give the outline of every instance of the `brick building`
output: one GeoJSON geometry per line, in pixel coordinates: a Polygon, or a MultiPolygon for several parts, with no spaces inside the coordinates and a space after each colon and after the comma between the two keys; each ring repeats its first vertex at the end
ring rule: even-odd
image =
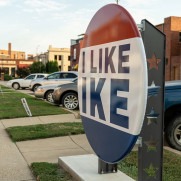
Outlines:
{"type": "Polygon", "coordinates": [[[8,50],[0,50],[0,55],[8,55],[8,58],[13,59],[25,59],[25,52],[16,51],[12,51],[11,48],[11,43],[9,43],[8,46],[8,50]]]}
{"type": "Polygon", "coordinates": [[[173,80],[181,80],[181,17],[176,17],[172,16],[164,19],[164,23],[162,24],[157,25],[156,27],[166,35],[166,60],[165,79],[166,81],[173,80]]]}
{"type": "Polygon", "coordinates": [[[35,61],[33,60],[26,60],[25,57],[25,52],[17,51],[12,51],[11,48],[11,43],[9,43],[8,46],[8,50],[0,50],[0,73],[3,72],[6,74],[13,75],[11,76],[15,77],[17,68],[28,67],[35,61]]]}
{"type": "MultiPolygon", "coordinates": [[[[71,42],[71,46],[70,50],[71,60],[70,67],[71,65],[71,70],[78,70],[79,57],[80,51],[82,44],[83,37],[81,37],[77,39],[72,39],[71,42]]],[[[84,34],[80,35],[78,36],[84,36],[84,34]]]]}

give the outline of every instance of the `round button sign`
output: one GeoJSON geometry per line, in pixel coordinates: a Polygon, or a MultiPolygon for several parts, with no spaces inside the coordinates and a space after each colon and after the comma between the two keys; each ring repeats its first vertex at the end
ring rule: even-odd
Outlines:
{"type": "Polygon", "coordinates": [[[86,135],[91,146],[99,158],[108,163],[116,163],[125,157],[132,149],[137,139],[141,129],[145,113],[145,109],[147,100],[147,73],[146,58],[142,39],[135,23],[130,14],[121,6],[115,4],[111,4],[103,7],[95,14],[87,28],[84,38],[82,48],[80,53],[78,79],[78,88],[80,111],[81,116],[86,135]]]}

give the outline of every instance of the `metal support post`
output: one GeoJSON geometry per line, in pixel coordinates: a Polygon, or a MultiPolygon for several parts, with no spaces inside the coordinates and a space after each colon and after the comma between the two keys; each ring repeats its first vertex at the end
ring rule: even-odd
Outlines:
{"type": "Polygon", "coordinates": [[[103,161],[100,159],[98,159],[98,173],[101,174],[109,173],[113,173],[117,172],[117,163],[113,164],[107,163],[103,161]]]}

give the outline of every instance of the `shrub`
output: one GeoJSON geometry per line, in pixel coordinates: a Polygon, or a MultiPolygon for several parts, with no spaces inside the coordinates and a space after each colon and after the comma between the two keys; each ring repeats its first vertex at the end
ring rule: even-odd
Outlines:
{"type": "Polygon", "coordinates": [[[53,72],[57,72],[58,70],[58,64],[57,60],[53,60],[55,61],[50,61],[46,63],[46,72],[53,73],[53,72]]]}
{"type": "Polygon", "coordinates": [[[12,80],[12,77],[7,74],[4,75],[4,80],[7,81],[12,80]]]}
{"type": "Polygon", "coordinates": [[[18,68],[16,72],[19,77],[22,78],[23,78],[29,75],[30,73],[30,72],[29,68],[24,67],[22,68],[18,68]]]}
{"type": "Polygon", "coordinates": [[[29,68],[31,73],[40,73],[45,72],[45,65],[43,63],[38,61],[39,62],[35,62],[31,65],[30,66],[29,68]]]}

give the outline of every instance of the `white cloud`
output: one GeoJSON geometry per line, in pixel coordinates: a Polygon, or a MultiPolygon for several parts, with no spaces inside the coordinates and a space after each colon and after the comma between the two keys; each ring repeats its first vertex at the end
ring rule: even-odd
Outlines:
{"type": "Polygon", "coordinates": [[[23,3],[27,6],[26,7],[24,10],[26,12],[36,12],[38,13],[45,12],[58,11],[64,9],[69,5],[61,3],[51,0],[27,0],[23,3]]]}
{"type": "Polygon", "coordinates": [[[90,13],[93,13],[97,11],[92,9],[87,9],[85,8],[83,9],[82,9],[75,11],[75,14],[80,15],[84,15],[84,16],[90,13]]]}
{"type": "Polygon", "coordinates": [[[3,6],[7,6],[11,4],[13,2],[9,0],[0,0],[0,7],[3,6]]]}
{"type": "Polygon", "coordinates": [[[32,9],[23,9],[24,12],[33,13],[35,11],[32,9]]]}

